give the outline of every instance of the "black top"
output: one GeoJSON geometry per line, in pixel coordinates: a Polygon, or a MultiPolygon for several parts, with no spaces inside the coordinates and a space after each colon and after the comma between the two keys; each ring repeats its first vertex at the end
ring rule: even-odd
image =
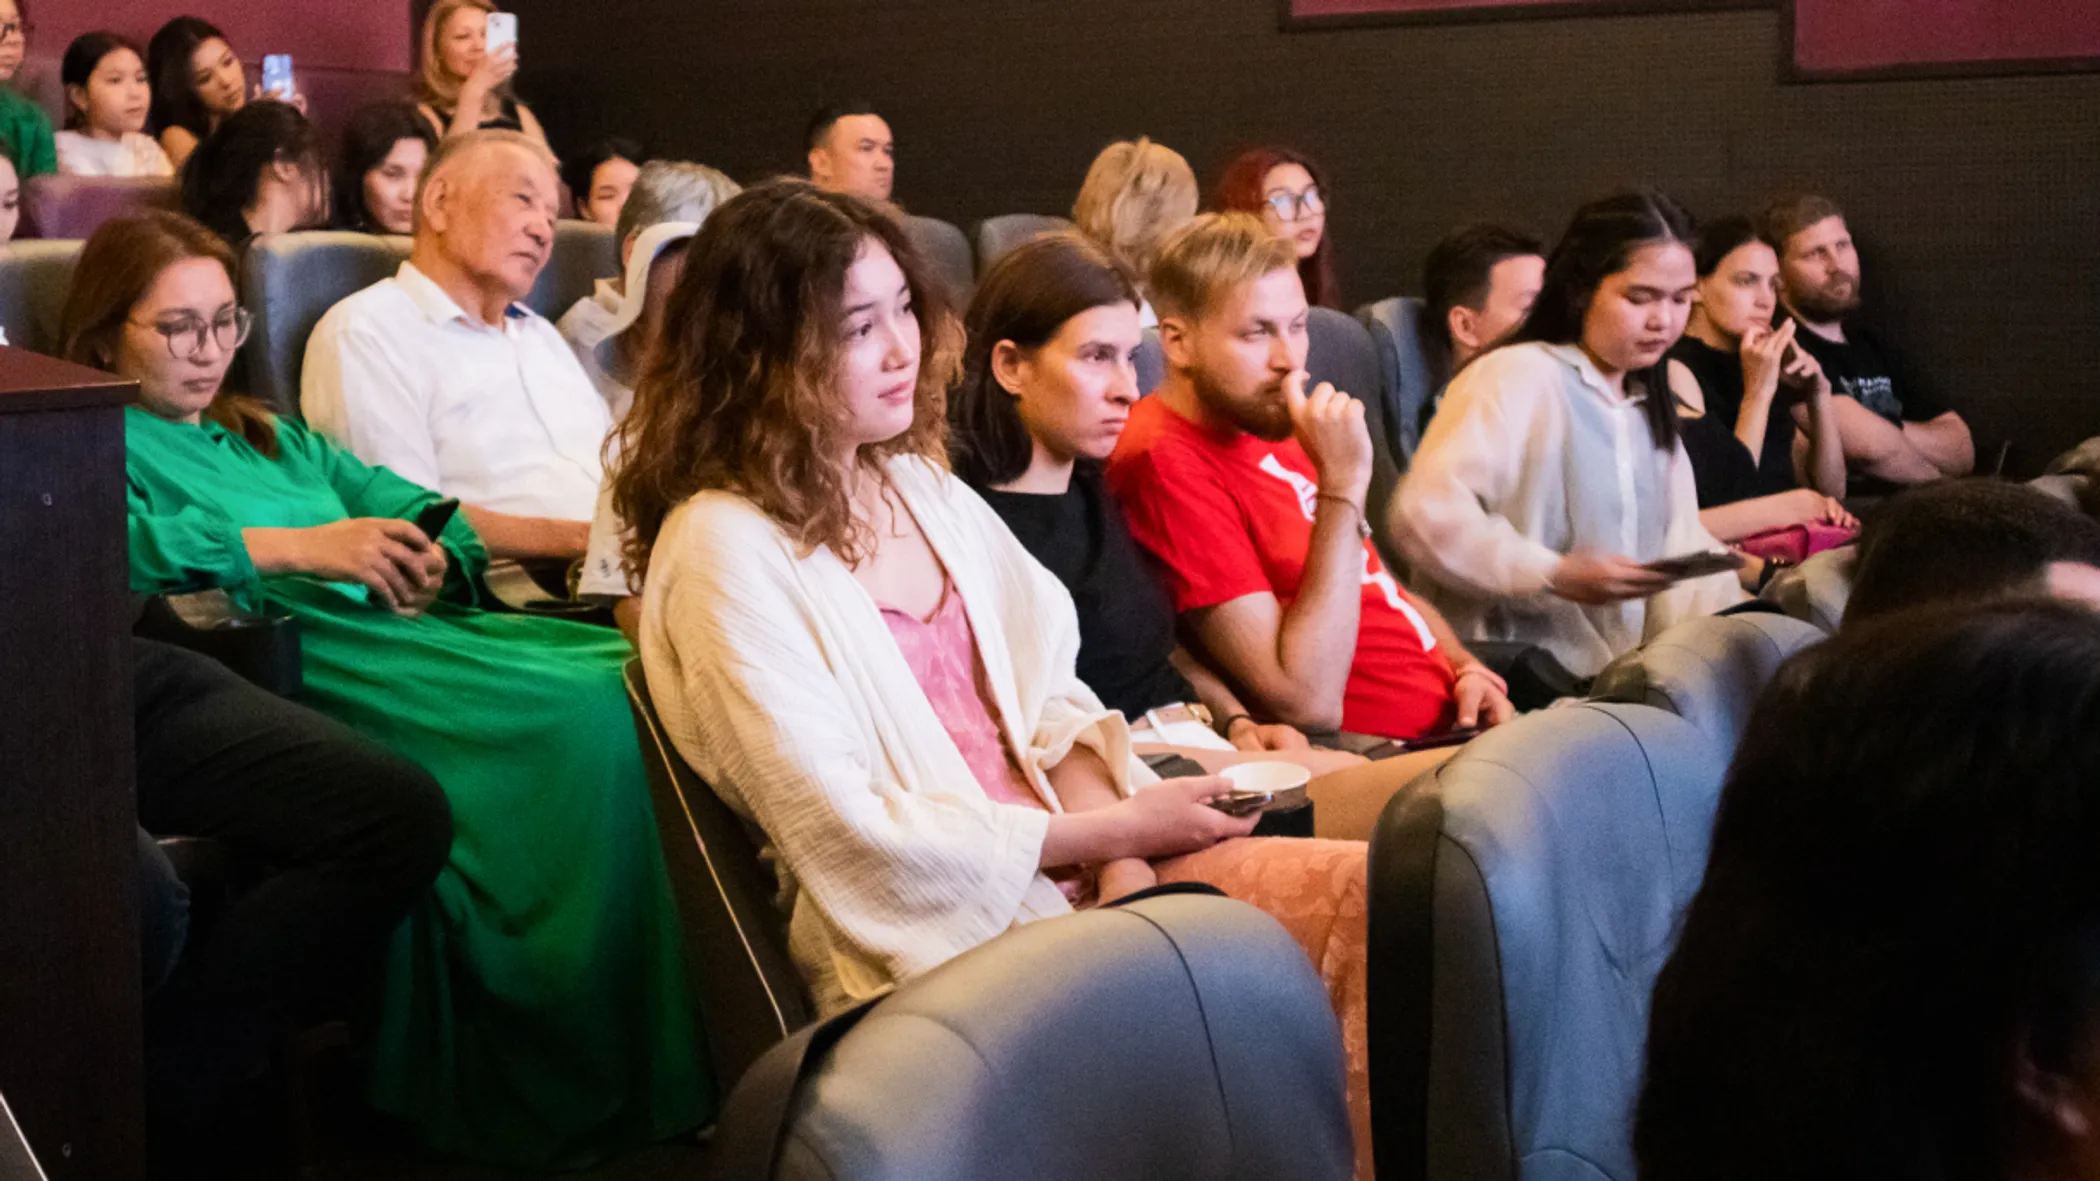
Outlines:
{"type": "Polygon", "coordinates": [[[1069,489],[1060,495],[979,490],[1024,547],[1065,585],[1075,601],[1081,637],[1076,673],[1109,706],[1134,719],[1149,709],[1196,700],[1193,689],[1168,660],[1175,647],[1175,617],[1168,596],[1142,558],[1117,507],[1103,485],[1099,465],[1082,462],[1075,471],[1069,489]]]}
{"type": "Polygon", "coordinates": [[[1803,324],[1797,330],[1795,341],[1813,355],[1828,376],[1835,394],[1850,397],[1892,423],[1931,421],[1951,409],[1922,384],[1905,376],[1879,338],[1862,325],[1847,322],[1843,327],[1846,339],[1843,343],[1826,340],[1803,324]]]}
{"type": "MultiPolygon", "coordinates": [[[[477,130],[503,130],[523,132],[524,128],[517,101],[508,97],[499,97],[498,113],[495,117],[483,120],[478,126],[477,130]]],[[[431,113],[436,117],[440,139],[448,131],[452,120],[456,115],[456,108],[440,108],[433,104],[427,104],[431,113]]]]}
{"type": "MultiPolygon", "coordinates": [[[[1686,444],[1700,480],[1700,497],[1702,508],[1787,491],[1797,487],[1792,455],[1798,431],[1791,411],[1799,402],[1799,395],[1782,384],[1769,410],[1762,449],[1754,459],[1733,435],[1744,399],[1744,379],[1740,355],[1716,349],[1687,334],[1672,349],[1669,357],[1684,364],[1701,388],[1708,421],[1714,429],[1703,433],[1727,438],[1750,466],[1747,484],[1736,484],[1734,475],[1728,477],[1730,487],[1748,489],[1725,499],[1708,502],[1706,477],[1701,468],[1701,458],[1690,441],[1686,444]]],[[[1736,465],[1732,458],[1722,462],[1736,465]]]]}
{"type": "Polygon", "coordinates": [[[1753,498],[1765,494],[1759,487],[1760,475],[1747,450],[1715,413],[1695,414],[1681,400],[1678,404],[1680,436],[1694,471],[1699,508],[1705,509],[1753,498]]]}

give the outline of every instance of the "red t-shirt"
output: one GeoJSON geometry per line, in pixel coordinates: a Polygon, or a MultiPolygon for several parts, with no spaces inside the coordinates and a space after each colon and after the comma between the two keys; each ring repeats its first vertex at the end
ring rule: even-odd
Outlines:
{"type": "MultiPolygon", "coordinates": [[[[1107,481],[1123,509],[1132,535],[1156,561],[1179,613],[1213,606],[1253,593],[1270,592],[1287,608],[1301,587],[1315,510],[1316,468],[1295,440],[1272,444],[1239,431],[1228,438],[1205,430],[1170,409],[1162,398],[1153,395],[1137,402],[1107,467],[1107,481]]],[[[1372,544],[1363,542],[1362,602],[1354,658],[1345,689],[1343,727],[1347,731],[1405,739],[1448,727],[1455,719],[1451,669],[1411,597],[1384,568],[1372,544]]]]}

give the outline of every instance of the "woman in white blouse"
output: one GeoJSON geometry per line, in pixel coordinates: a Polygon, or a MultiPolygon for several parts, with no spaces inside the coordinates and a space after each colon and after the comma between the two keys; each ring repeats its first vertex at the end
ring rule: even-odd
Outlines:
{"type": "Polygon", "coordinates": [[[1666,196],[1648,190],[1605,198],[1581,208],[1549,261],[1543,291],[1516,339],[1471,363],[1453,382],[1393,503],[1394,530],[1430,598],[1467,638],[1518,640],[1542,645],[1577,675],[1593,676],[1611,659],[1678,621],[1741,601],[1742,587],[1730,572],[1677,581],[1646,564],[1724,548],[1699,522],[1695,485],[1666,383],[1665,355],[1684,330],[1696,283],[1690,218],[1666,196]]]}
{"type": "Polygon", "coordinates": [[[1076,677],[1077,617],[1068,592],[945,465],[945,391],[956,373],[960,329],[894,216],[870,202],[777,180],[725,203],[694,237],[657,346],[616,439],[615,505],[633,528],[629,562],[646,568],[640,646],[651,692],[679,751],[731,806],[756,820],[785,871],[792,952],[825,1013],[886,990],[1016,926],[1169,880],[1206,880],[1277,915],[1329,978],[1351,1051],[1352,1109],[1362,1110],[1363,843],[1244,839],[1254,824],[1208,806],[1230,783],[1214,777],[1158,782],[1131,753],[1128,725],[1076,677]]]}
{"type": "Polygon", "coordinates": [[[68,175],[119,177],[171,177],[175,169],[158,142],[144,132],[152,97],[143,56],[135,45],[116,33],[100,31],[83,34],[69,45],[60,65],[66,100],[66,128],[55,136],[58,171],[68,175]]]}

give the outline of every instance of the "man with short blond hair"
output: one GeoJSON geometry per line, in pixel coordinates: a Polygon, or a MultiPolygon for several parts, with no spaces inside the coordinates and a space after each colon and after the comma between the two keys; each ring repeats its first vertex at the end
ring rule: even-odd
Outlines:
{"type": "Polygon", "coordinates": [[[1308,307],[1292,247],[1251,214],[1202,216],[1167,239],[1149,277],[1168,372],[1157,392],[1136,404],[1106,473],[1136,539],[1154,557],[1194,646],[1268,720],[1315,731],[1339,729],[1403,740],[1510,716],[1505,684],[1468,653],[1435,610],[1411,595],[1382,567],[1365,526],[1372,451],[1361,402],[1325,384],[1305,391],[1308,307]]]}
{"type": "Polygon", "coordinates": [[[573,558],[582,556],[602,476],[600,449],[611,425],[608,408],[553,325],[522,305],[553,251],[558,184],[553,158],[540,143],[513,131],[481,131],[445,138],[427,165],[416,198],[414,250],[395,275],[344,300],[325,315],[309,340],[302,379],[302,409],[309,423],[366,461],[457,499],[494,558],[573,558]]]}

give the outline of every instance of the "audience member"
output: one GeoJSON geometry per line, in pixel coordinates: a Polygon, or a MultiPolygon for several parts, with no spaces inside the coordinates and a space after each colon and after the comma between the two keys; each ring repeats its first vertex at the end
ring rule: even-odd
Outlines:
{"type": "Polygon", "coordinates": [[[21,204],[21,182],[11,145],[0,139],[0,244],[12,240],[19,223],[21,204]]]}
{"type": "Polygon", "coordinates": [[[806,159],[812,182],[821,190],[846,193],[877,201],[889,201],[894,186],[894,140],[887,122],[864,101],[824,107],[812,117],[805,134],[806,159]]]}
{"type": "Polygon", "coordinates": [[[197,144],[180,176],[183,210],[239,250],[255,235],[285,232],[324,223],[327,210],[327,171],[323,162],[320,137],[310,121],[293,106],[274,100],[259,100],[227,116],[197,144]]]}
{"type": "Polygon", "coordinates": [[[1797,490],[1802,485],[1827,497],[1842,497],[1846,490],[1844,457],[1832,406],[1830,382],[1813,355],[1794,343],[1798,320],[1774,327],[1779,270],[1776,254],[1744,216],[1722,218],[1702,227],[1695,263],[1699,277],[1698,296],[1683,336],[1671,350],[1670,380],[1677,397],[1702,506],[1709,507],[1797,490]],[[1803,437],[1804,453],[1797,466],[1796,437],[1803,437]]]}
{"type": "Polygon", "coordinates": [[[1342,303],[1326,216],[1329,195],[1322,171],[1307,155],[1288,148],[1271,147],[1252,150],[1239,156],[1227,168],[1219,183],[1216,201],[1218,210],[1258,213],[1273,232],[1290,240],[1296,250],[1300,276],[1310,305],[1340,309],[1342,303]]]}
{"type": "Polygon", "coordinates": [[[1309,786],[1318,836],[1367,838],[1386,797],[1447,752],[1403,756],[1372,765],[1344,752],[1312,750],[1305,735],[1290,725],[1259,723],[1224,680],[1176,645],[1174,606],[1146,563],[1100,470],[1138,397],[1132,357],[1140,337],[1134,282],[1098,245],[1076,232],[1043,236],[1002,256],[985,277],[970,308],[963,380],[950,397],[951,452],[957,474],[983,497],[1021,543],[1073,596],[1079,627],[1078,675],[1106,704],[1131,720],[1133,739],[1146,759],[1182,756],[1213,772],[1240,761],[1282,759],[1306,766],[1318,775],[1309,786]]]}
{"type": "Polygon", "coordinates": [[[70,44],[60,64],[67,105],[66,129],[54,136],[58,171],[79,176],[137,177],[172,176],[174,168],[159,144],[145,133],[151,94],[144,61],[136,46],[116,33],[101,31],[81,35],[70,44]]]}
{"type": "Polygon", "coordinates": [[[179,16],[162,26],[148,43],[147,62],[152,91],[148,125],[178,172],[201,140],[229,116],[243,107],[250,97],[242,64],[219,28],[195,16],[179,16]]]}
{"type": "Polygon", "coordinates": [[[412,234],[417,183],[437,138],[409,102],[386,101],[366,105],[353,114],[344,131],[334,185],[333,213],[338,227],[366,233],[405,235],[412,234]]]}
{"type": "Polygon", "coordinates": [[[2053,596],[2100,606],[2100,524],[2078,510],[2028,486],[1966,478],[1905,491],[1878,507],[1863,530],[1843,626],[1925,605],[1953,602],[1971,604],[2015,596],[2053,596]]]}
{"type": "Polygon", "coordinates": [[[220,909],[207,933],[185,942],[188,899],[150,837],[141,847],[158,902],[143,916],[159,962],[147,1016],[149,1144],[158,1165],[153,1176],[180,1174],[174,1162],[192,1154],[224,1116],[228,1089],[266,1069],[276,1036],[318,1016],[345,1016],[363,1007],[393,933],[444,867],[452,841],[450,810],[438,782],[424,769],[312,709],[269,694],[211,659],[164,644],[134,640],[132,677],[138,818],[145,832],[208,838],[264,874],[220,909]]]}
{"type": "Polygon", "coordinates": [[[611,228],[615,225],[643,166],[649,161],[640,144],[622,137],[613,137],[596,143],[564,165],[564,179],[573,197],[578,218],[611,228]]]}
{"type": "Polygon", "coordinates": [[[2100,1126],[2100,880],[2091,869],[2100,821],[2100,620],[2087,608],[2049,602],[2007,602],[1906,613],[1844,632],[1790,660],[1757,703],[1720,802],[1705,876],[1655,988],[1633,1146],[1643,1181],[1810,1181],[2089,1178],[2095,1175],[2094,1129],[2100,1126]]]}
{"type": "Polygon", "coordinates": [[[1663,194],[1638,191],[1583,205],[1549,260],[1540,297],[1514,340],[1475,360],[1455,378],[1394,500],[1393,528],[1414,568],[1465,636],[1540,644],[1577,676],[1594,676],[1608,661],[1685,618],[1727,607],[1743,598],[1734,575],[1725,573],[1676,581],[1646,564],[1722,548],[1700,522],[1694,477],[1682,445],[1663,362],[1683,329],[1696,286],[1691,219],[1663,194]]]}
{"type": "Polygon", "coordinates": [[[1974,469],[1973,441],[1966,423],[1923,384],[1905,375],[1881,340],[1854,318],[1861,306],[1860,261],[1842,209],[1828,198],[1805,194],[1776,200],[1761,214],[1760,233],[1777,254],[1780,265],[1780,299],[1791,318],[1801,324],[1794,343],[1814,357],[1841,399],[1833,406],[1849,469],[1869,479],[1869,492],[1967,474],[1974,469]]]}
{"type": "Polygon", "coordinates": [[[1107,478],[1137,542],[1154,557],[1197,655],[1245,693],[1260,718],[1316,731],[1340,730],[1401,740],[1506,720],[1512,713],[1502,680],[1469,654],[1435,609],[1415,599],[1386,571],[1369,539],[1365,513],[1372,451],[1361,402],[1327,385],[1305,392],[1308,312],[1292,246],[1246,213],[1201,216],[1165,241],[1153,272],[1167,376],[1158,390],[1135,406],[1108,463],[1107,478]]]}
{"type": "Polygon", "coordinates": [[[436,1148],[462,1156],[539,1167],[572,1167],[700,1125],[713,1111],[643,770],[619,675],[630,648],[611,631],[471,608],[470,580],[487,556],[470,522],[457,516],[433,539],[411,522],[439,497],[219,387],[249,323],[234,301],[230,251],[205,228],[172,213],[108,222],[85,246],[61,322],[66,356],[140,382],[139,402],[126,411],[131,581],[143,593],[223,587],[239,602],[289,614],[300,622],[305,702],[423,765],[442,783],[456,819],[455,854],[392,943],[373,1039],[371,1094],[380,1109],[416,1125],[436,1148]]]}
{"type": "Polygon", "coordinates": [[[1136,141],[1118,141],[1101,150],[1089,168],[1071,213],[1078,228],[1099,243],[1137,279],[1141,296],[1146,298],[1140,309],[1141,324],[1148,328],[1157,326],[1158,317],[1149,300],[1149,274],[1163,239],[1197,215],[1198,189],[1193,171],[1180,153],[1142,137],[1136,141]]]}
{"type": "Polygon", "coordinates": [[[504,130],[522,133],[545,148],[547,139],[533,112],[511,93],[511,82],[519,66],[517,43],[506,44],[493,53],[486,50],[486,19],[500,9],[490,0],[437,0],[425,15],[420,38],[421,61],[417,77],[418,112],[440,139],[479,130],[504,130]]]}
{"type": "Polygon", "coordinates": [[[22,179],[56,172],[57,164],[53,130],[48,116],[39,105],[19,92],[10,84],[18,73],[26,54],[27,40],[32,28],[21,0],[0,0],[0,141],[12,146],[14,166],[22,179]]]}
{"type": "Polygon", "coordinates": [[[1200,879],[1272,909],[1326,974],[1343,1019],[1359,1128],[1367,1128],[1362,1022],[1364,845],[1357,842],[1220,840],[1247,835],[1254,823],[1207,806],[1230,782],[1210,777],[1157,783],[1131,754],[1128,726],[1075,676],[1079,638],[1071,599],[977,496],[945,470],[943,398],[961,338],[936,280],[897,221],[878,204],[784,180],[749,191],[725,205],[695,237],[662,345],[625,424],[615,499],[635,528],[631,563],[649,568],[641,648],[651,690],[678,750],[734,808],[759,823],[787,887],[795,958],[824,1014],[878,994],[1018,925],[1171,879],[1200,879]]]}
{"type": "Polygon", "coordinates": [[[302,378],[302,408],[309,424],[368,463],[456,498],[496,557],[575,559],[583,554],[602,476],[599,452],[611,422],[606,406],[553,325],[520,304],[548,260],[554,240],[557,182],[553,158],[537,142],[516,132],[486,130],[442,140],[419,188],[414,249],[396,275],[344,300],[324,316],[309,339],[302,378]]]}
{"type": "Polygon", "coordinates": [[[1451,232],[1433,247],[1425,263],[1423,312],[1420,335],[1438,399],[1452,378],[1476,358],[1497,345],[1522,325],[1540,294],[1546,267],[1543,245],[1528,233],[1488,223],[1475,223],[1451,232]]]}

